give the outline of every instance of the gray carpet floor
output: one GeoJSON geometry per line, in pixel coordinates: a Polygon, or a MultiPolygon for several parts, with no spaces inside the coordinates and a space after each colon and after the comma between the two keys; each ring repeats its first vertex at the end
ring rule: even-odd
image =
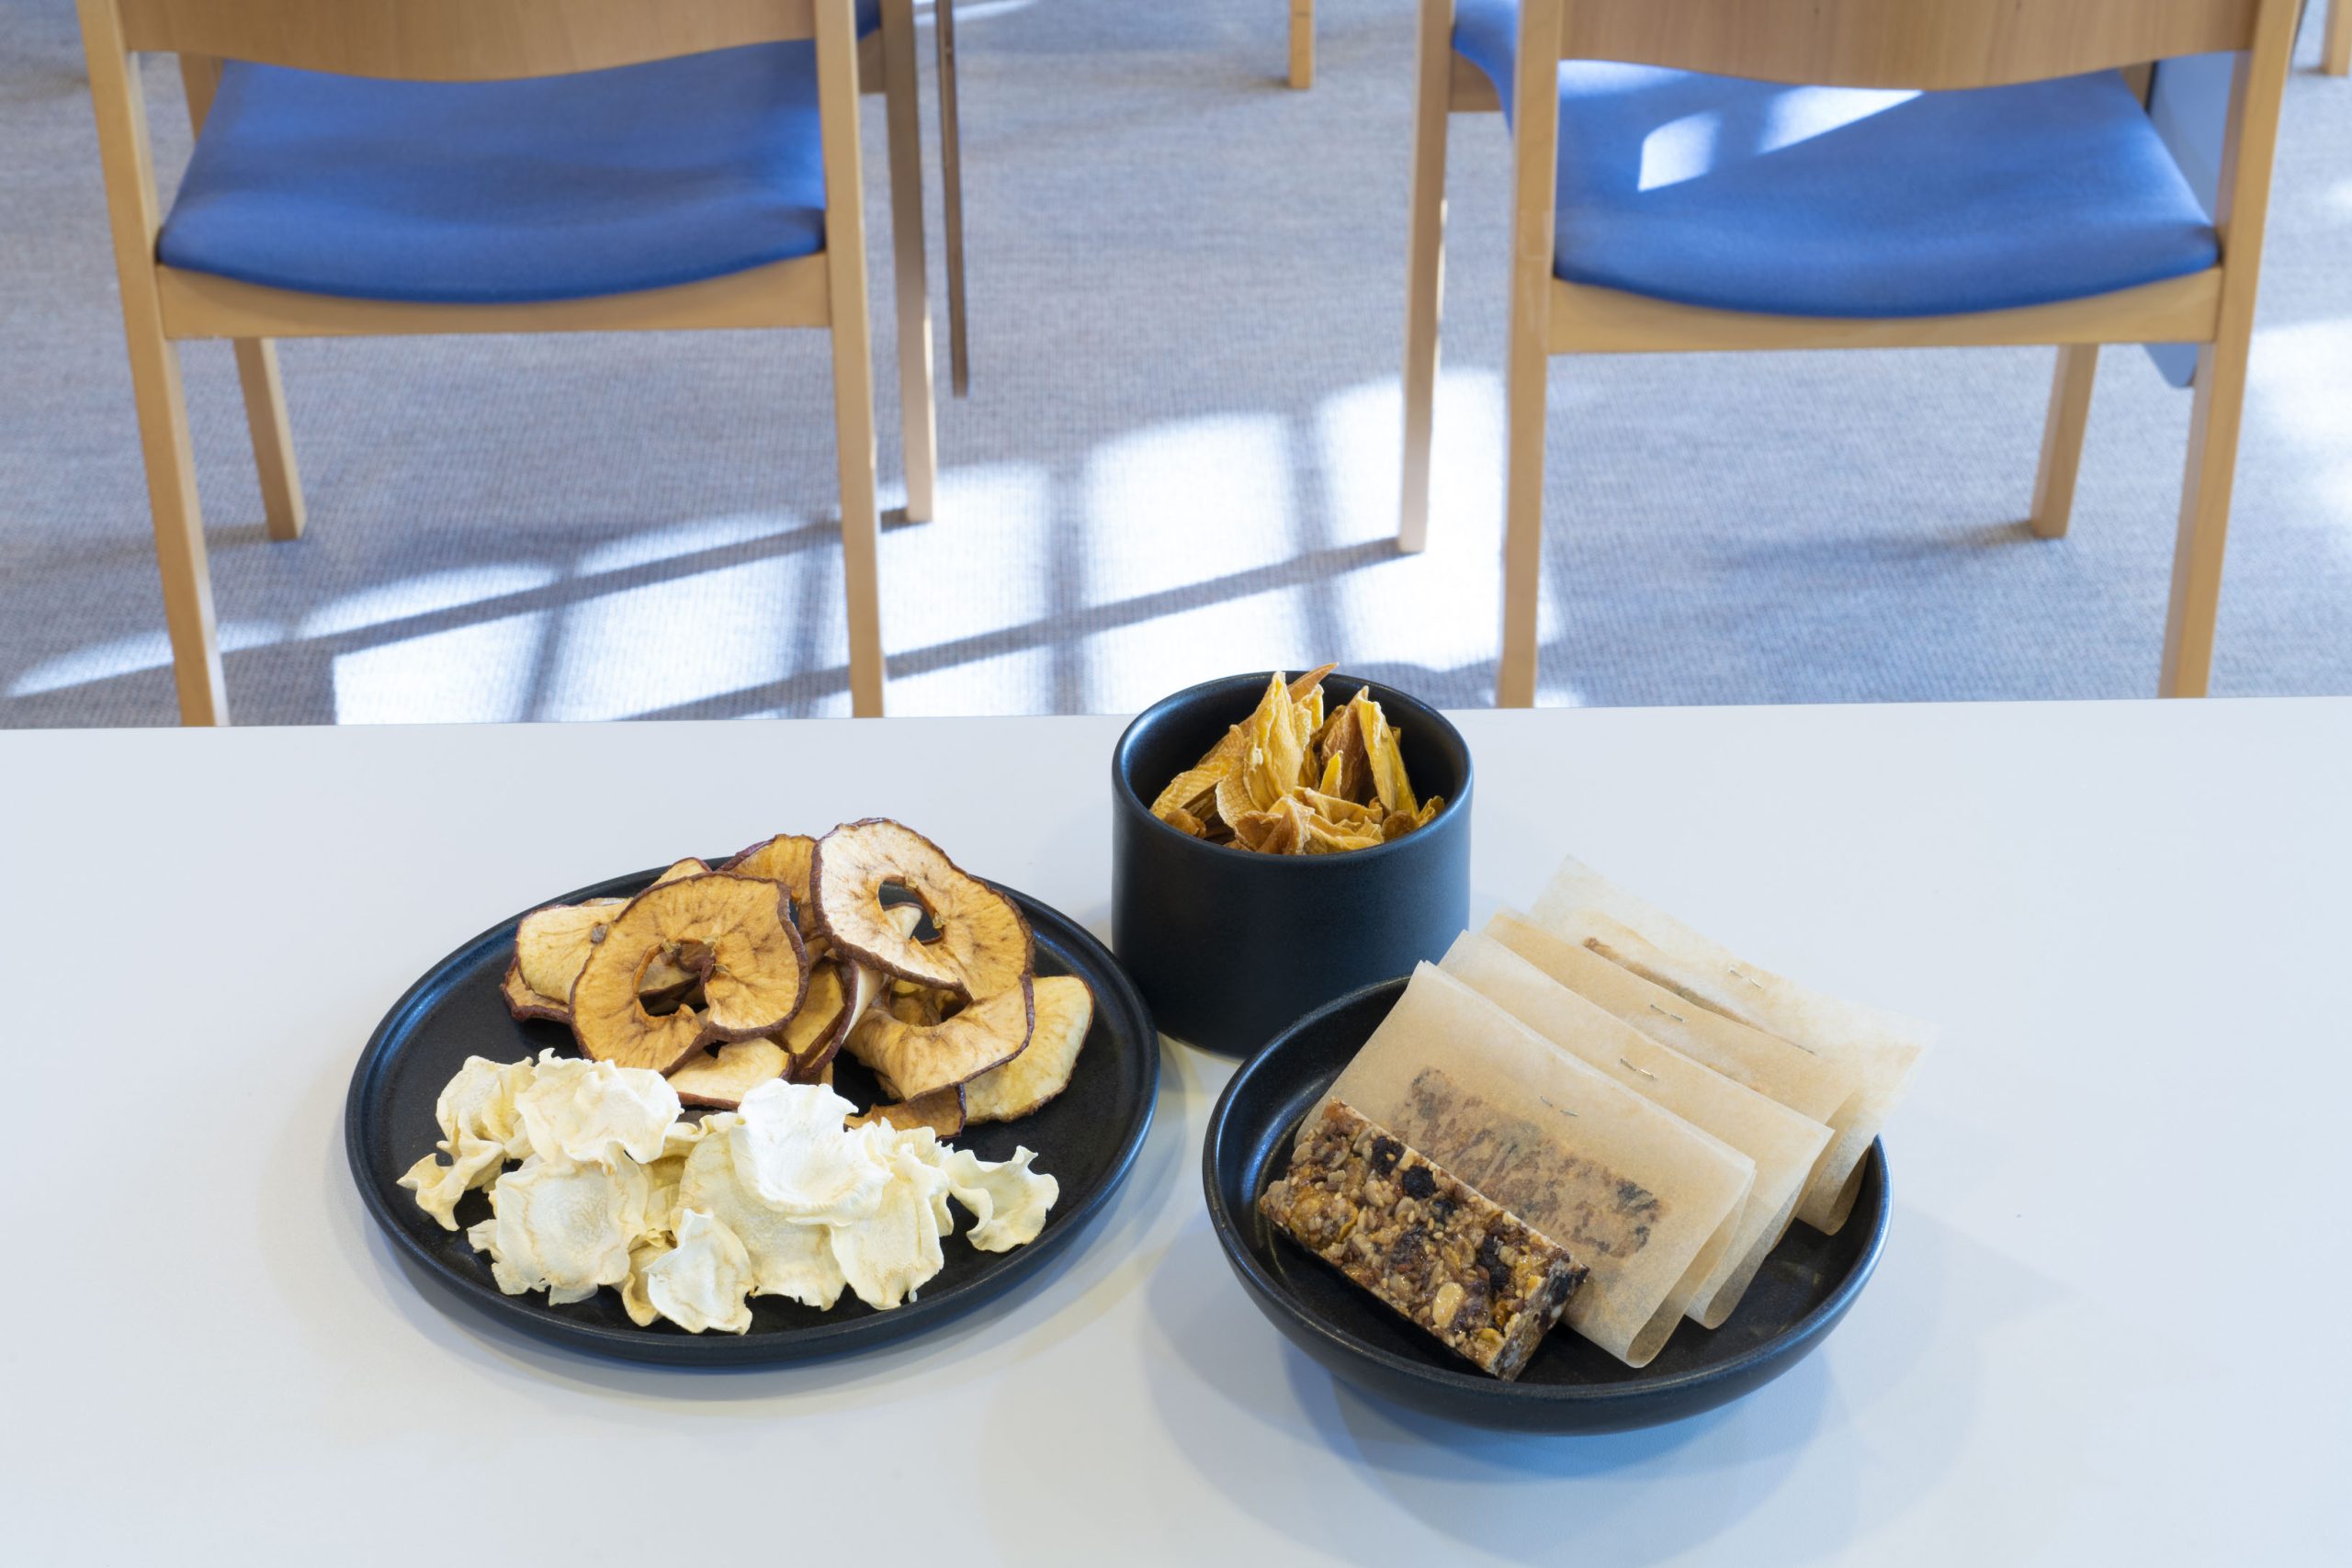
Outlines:
{"type": "MultiPolygon", "coordinates": [[[[1489,701],[1496,649],[1506,141],[1495,117],[1455,121],[1438,517],[1426,556],[1393,551],[1413,6],[1409,0],[1332,0],[1312,92],[1285,90],[1281,0],[964,0],[961,20],[975,381],[969,400],[943,402],[940,516],[886,531],[882,568],[895,713],[1124,710],[1207,674],[1336,659],[1456,705],[1489,701]]],[[[848,705],[826,355],[813,333],[291,344],[283,363],[312,520],[299,544],[266,540],[228,348],[194,344],[185,355],[232,709],[240,723],[492,720],[841,713],[848,705]]],[[[2002,351],[1555,360],[1544,606],[1544,702],[1611,705],[2132,696],[2153,693],[2188,405],[2134,349],[2105,356],[2072,536],[2041,543],[2024,530],[2052,354],[2002,351]]],[[[0,1],[0,726],[164,724],[175,716],[86,86],[69,0],[0,1]]],[[[2313,75],[2315,17],[2287,96],[2214,684],[2222,694],[2352,693],[2352,82],[2313,75]]],[[[164,166],[176,170],[187,141],[175,74],[156,62],[149,84],[164,166]]],[[[866,114],[876,301],[889,299],[877,102],[866,114]]],[[[888,321],[880,345],[886,483],[898,473],[888,321]]]]}

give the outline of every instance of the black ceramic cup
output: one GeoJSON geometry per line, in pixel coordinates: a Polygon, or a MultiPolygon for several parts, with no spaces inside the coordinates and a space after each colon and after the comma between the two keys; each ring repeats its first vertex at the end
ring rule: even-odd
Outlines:
{"type": "Polygon", "coordinates": [[[1122,735],[1113,758],[1113,947],[1166,1034],[1230,1055],[1252,1053],[1303,1013],[1372,982],[1407,975],[1419,960],[1438,960],[1467,924],[1473,770],[1461,734],[1436,709],[1396,689],[1336,672],[1323,681],[1333,705],[1366,685],[1400,737],[1410,784],[1419,797],[1442,796],[1445,804],[1429,824],[1389,844],[1326,855],[1271,855],[1208,843],[1153,818],[1148,807],[1159,791],[1255,710],[1272,671],[1207,682],[1163,699],[1139,716],[1122,735]]]}

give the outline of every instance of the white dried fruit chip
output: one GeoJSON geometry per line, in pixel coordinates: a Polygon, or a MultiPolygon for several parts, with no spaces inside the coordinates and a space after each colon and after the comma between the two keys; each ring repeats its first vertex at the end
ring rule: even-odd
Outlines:
{"type": "Polygon", "coordinates": [[[739,1119],[729,1115],[714,1115],[700,1122],[681,1119],[665,1129],[662,1156],[646,1167],[650,1185],[645,1227],[649,1236],[664,1236],[675,1228],[678,1190],[690,1155],[708,1135],[725,1131],[739,1119]]]}
{"type": "Polygon", "coordinates": [[[738,1175],[763,1202],[788,1216],[806,1221],[847,1222],[873,1211],[889,1179],[888,1155],[894,1145],[890,1129],[876,1126],[845,1131],[843,1119],[856,1110],[853,1103],[824,1086],[777,1081],[759,1086],[742,1100],[740,1124],[729,1134],[738,1175]]]}
{"type": "Polygon", "coordinates": [[[453,1210],[466,1191],[495,1181],[505,1161],[505,1146],[499,1142],[475,1137],[461,1132],[454,1135],[451,1164],[443,1165],[435,1155],[424,1157],[400,1179],[399,1185],[414,1190],[418,1206],[435,1218],[445,1230],[457,1231],[453,1210]]]}
{"type": "MultiPolygon", "coordinates": [[[[891,1150],[888,1181],[876,1208],[856,1223],[831,1226],[832,1250],[849,1286],[862,1301],[879,1310],[895,1309],[944,1268],[942,1215],[947,1179],[913,1146],[891,1150]]],[[[874,1127],[859,1130],[862,1134],[887,1130],[874,1127]]]]}
{"type": "Polygon", "coordinates": [[[663,1153],[667,1130],[680,1116],[678,1094],[660,1074],[646,1069],[619,1067],[609,1062],[558,1057],[551,1050],[542,1055],[532,1082],[514,1100],[532,1152],[543,1160],[610,1165],[619,1156],[639,1163],[654,1160],[663,1153]]]}
{"type": "Polygon", "coordinates": [[[646,1269],[673,1249],[666,1236],[642,1240],[630,1249],[628,1275],[619,1287],[625,1311],[639,1327],[650,1326],[660,1314],[646,1291],[646,1269]]]}
{"type": "Polygon", "coordinates": [[[1024,1146],[1017,1148],[1010,1162],[986,1162],[966,1150],[944,1149],[938,1166],[954,1198],[973,1213],[975,1224],[967,1235],[968,1243],[980,1251],[1002,1251],[1035,1241],[1059,1193],[1057,1178],[1030,1169],[1035,1154],[1024,1146]]]}
{"type": "Polygon", "coordinates": [[[704,1213],[688,1208],[682,1216],[676,1247],[650,1263],[645,1271],[645,1293],[651,1306],[690,1333],[710,1329],[741,1334],[750,1329],[752,1318],[746,1298],[752,1279],[751,1260],[742,1242],[728,1227],[704,1213]]]}
{"type": "Polygon", "coordinates": [[[628,1277],[631,1245],[644,1233],[651,1186],[646,1168],[624,1157],[612,1167],[547,1161],[536,1156],[495,1183],[489,1192],[494,1218],[489,1238],[494,1273],[503,1291],[513,1295],[541,1287],[577,1295],[603,1284],[618,1284],[628,1277]]]}
{"type": "Polygon", "coordinates": [[[515,1105],[515,1097],[532,1083],[536,1068],[530,1058],[503,1065],[480,1056],[469,1056],[436,1099],[435,1116],[447,1146],[466,1137],[503,1144],[511,1158],[520,1158],[529,1151],[515,1105]]]}
{"type": "Polygon", "coordinates": [[[831,1247],[827,1226],[821,1223],[797,1221],[768,1204],[740,1176],[731,1138],[706,1138],[688,1159],[678,1190],[679,1210],[704,1212],[729,1227],[742,1244],[752,1262],[753,1294],[783,1296],[822,1310],[832,1307],[846,1284],[831,1247]]]}

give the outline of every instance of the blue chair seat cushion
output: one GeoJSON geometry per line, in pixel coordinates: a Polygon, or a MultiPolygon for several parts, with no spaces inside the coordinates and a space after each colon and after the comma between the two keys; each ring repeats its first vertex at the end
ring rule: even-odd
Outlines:
{"type": "Polygon", "coordinates": [[[613,295],[695,282],[822,251],[824,187],[813,43],[802,40],[751,46],[595,72],[516,81],[425,83],[350,77],[232,62],[157,243],[164,265],[270,287],[334,296],[413,302],[516,303],[613,295]]]}
{"type": "MultiPolygon", "coordinates": [[[[2212,225],[2143,107],[2114,72],[1975,90],[1914,93],[1798,86],[1623,64],[1566,61],[1560,67],[1560,137],[1555,271],[1562,278],[1679,302],[1736,311],[1817,317],[1892,318],[1994,310],[2085,298],[2206,270],[2220,257],[2212,225]]],[[[1510,109],[1517,0],[1458,0],[1454,46],[1491,79],[1510,109]]]]}

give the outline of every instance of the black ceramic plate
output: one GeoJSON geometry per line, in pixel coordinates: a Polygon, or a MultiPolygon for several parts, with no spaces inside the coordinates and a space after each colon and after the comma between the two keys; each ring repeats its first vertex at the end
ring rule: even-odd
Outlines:
{"type": "MultiPolygon", "coordinates": [[[[469,1247],[462,1228],[490,1215],[486,1197],[470,1192],[457,1210],[459,1232],[444,1232],[396,1182],[437,1140],[434,1104],[441,1088],[470,1055],[508,1062],[548,1047],[573,1050],[570,1030],[557,1024],[512,1021],[499,993],[519,915],[484,932],[435,965],[403,996],[379,1026],[359,1060],[346,1100],[345,1138],[351,1169],[367,1208],[397,1248],[476,1305],[522,1331],[582,1350],[631,1360],[690,1366],[766,1365],[860,1349],[925,1330],[1000,1294],[1072,1241],[1126,1177],[1150,1125],[1159,1072],[1158,1037],[1142,1000],[1105,948],[1086,931],[1053,909],[1009,889],[1035,930],[1038,973],[1080,975],[1095,995],[1094,1021],[1069,1086],[1061,1096],[1021,1122],[974,1127],[955,1141],[988,1160],[1009,1158],[1018,1144],[1038,1151],[1037,1168],[1057,1178],[1060,1192],[1042,1235],[1029,1245],[1001,1253],[978,1253],[956,1235],[945,1242],[945,1266],[910,1304],[879,1313],[847,1294],[828,1313],[774,1298],[755,1298],[750,1333],[690,1335],[663,1321],[643,1329],[631,1323],[612,1289],[575,1304],[550,1307],[543,1292],[507,1297],[494,1284],[486,1257],[469,1247]]],[[[564,895],[563,902],[636,893],[659,874],[652,869],[564,895]]],[[[844,1057],[837,1076],[845,1094],[866,1102],[872,1083],[844,1057]]]]}
{"type": "Polygon", "coordinates": [[[1295,1129],[1390,1010],[1406,983],[1399,978],[1367,987],[1306,1016],[1235,1072],[1212,1116],[1204,1147],[1204,1178],[1213,1224],[1228,1260],[1254,1303],[1281,1331],[1339,1377],[1414,1408],[1479,1426],[1529,1430],[1600,1432],[1654,1425],[1696,1414],[1745,1393],[1785,1371],[1821,1341],[1847,1311],[1876,1265],[1887,1234],[1889,1187],[1883,1146],[1873,1144],[1853,1213],[1835,1237],[1794,1224],[1766,1262],[1732,1317],[1713,1332],[1686,1320],[1649,1366],[1634,1371],[1565,1329],[1552,1335],[1515,1382],[1480,1374],[1267,1224],[1256,1210],[1259,1195],[1286,1168],[1295,1129]]]}

